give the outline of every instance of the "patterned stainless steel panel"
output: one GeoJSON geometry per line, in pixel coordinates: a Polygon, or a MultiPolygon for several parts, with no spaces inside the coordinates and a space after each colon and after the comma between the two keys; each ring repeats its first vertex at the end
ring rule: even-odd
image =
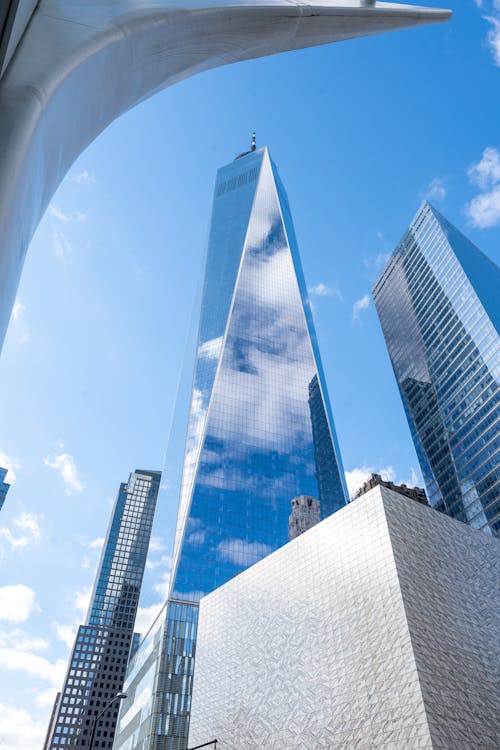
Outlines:
{"type": "Polygon", "coordinates": [[[500,614],[497,585],[500,569],[500,542],[379,486],[201,600],[190,736],[190,747],[217,737],[219,750],[297,750],[304,748],[401,748],[495,749],[500,746],[499,646],[500,614]]]}

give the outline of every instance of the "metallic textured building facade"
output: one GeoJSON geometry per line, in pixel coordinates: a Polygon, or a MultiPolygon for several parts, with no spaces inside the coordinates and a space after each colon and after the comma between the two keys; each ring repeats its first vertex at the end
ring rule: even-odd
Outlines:
{"type": "MultiPolygon", "coordinates": [[[[46,741],[46,747],[51,750],[58,748],[88,748],[94,720],[122,688],[134,634],[134,627],[161,475],[157,472],[138,470],[131,474],[128,483],[121,483],[105,542],[85,624],[79,627],[65,681],[52,722],[52,727],[46,741]]],[[[119,705],[115,702],[98,722],[93,748],[110,750],[112,747],[119,705]]]]}
{"type": "Polygon", "coordinates": [[[500,746],[500,588],[500,540],[472,529],[384,486],[378,486],[201,600],[200,605],[196,671],[194,681],[189,748],[217,738],[217,750],[449,750],[497,750],[500,746]]]}
{"type": "Polygon", "coordinates": [[[301,495],[312,496],[326,515],[346,504],[345,480],[321,368],[308,297],[302,273],[287,197],[266,148],[246,153],[217,173],[207,258],[195,368],[174,549],[170,595],[160,635],[155,629],[136,654],[125,688],[130,698],[122,704],[115,750],[184,750],[187,742],[199,599],[287,542],[291,499],[301,495]]]}
{"type": "Polygon", "coordinates": [[[375,302],[425,481],[430,504],[453,517],[487,533],[500,534],[500,294],[500,269],[429,204],[424,203],[373,289],[375,302]]]}

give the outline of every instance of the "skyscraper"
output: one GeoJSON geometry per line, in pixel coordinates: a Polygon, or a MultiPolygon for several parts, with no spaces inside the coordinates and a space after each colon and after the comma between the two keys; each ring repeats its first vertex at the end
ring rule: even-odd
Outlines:
{"type": "Polygon", "coordinates": [[[5,501],[7,493],[11,485],[4,481],[6,477],[9,470],[0,467],[0,510],[1,510],[5,501]]]}
{"type": "Polygon", "coordinates": [[[500,396],[498,381],[500,374],[500,270],[487,257],[428,203],[423,204],[373,289],[375,302],[425,481],[430,504],[453,517],[488,533],[498,534],[500,530],[500,396]]]}
{"type": "Polygon", "coordinates": [[[138,650],[125,684],[129,698],[121,705],[115,750],[184,750],[187,740],[196,636],[198,601],[204,596],[288,541],[288,520],[291,500],[300,495],[312,496],[326,515],[346,504],[347,496],[344,476],[320,362],[312,319],[286,194],[267,149],[254,148],[217,172],[211,230],[209,239],[196,358],[173,559],[170,593],[161,629],[154,629],[138,650]]]}
{"type": "MultiPolygon", "coordinates": [[[[134,634],[134,626],[161,475],[157,472],[137,470],[130,475],[128,482],[120,485],[104,546],[85,624],[79,627],[63,688],[58,696],[45,746],[51,750],[58,748],[88,748],[93,725],[96,718],[122,688],[134,634]]],[[[97,723],[93,748],[100,749],[112,747],[119,705],[115,702],[97,723]]]]}

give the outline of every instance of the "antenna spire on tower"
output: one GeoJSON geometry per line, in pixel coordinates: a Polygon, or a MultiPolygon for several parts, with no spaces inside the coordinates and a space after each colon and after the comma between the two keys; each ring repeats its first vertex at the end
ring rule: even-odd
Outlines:
{"type": "Polygon", "coordinates": [[[256,134],[254,130],[252,133],[251,148],[251,150],[252,152],[256,150],[256,134]]]}

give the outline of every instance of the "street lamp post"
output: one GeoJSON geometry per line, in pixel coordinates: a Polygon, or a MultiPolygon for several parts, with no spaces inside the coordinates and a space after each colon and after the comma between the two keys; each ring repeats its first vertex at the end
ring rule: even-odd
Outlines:
{"type": "Polygon", "coordinates": [[[119,692],[103,709],[95,718],[93,724],[91,733],[89,746],[89,750],[92,750],[98,721],[110,707],[114,702],[123,700],[128,697],[126,693],[119,692]]]}

